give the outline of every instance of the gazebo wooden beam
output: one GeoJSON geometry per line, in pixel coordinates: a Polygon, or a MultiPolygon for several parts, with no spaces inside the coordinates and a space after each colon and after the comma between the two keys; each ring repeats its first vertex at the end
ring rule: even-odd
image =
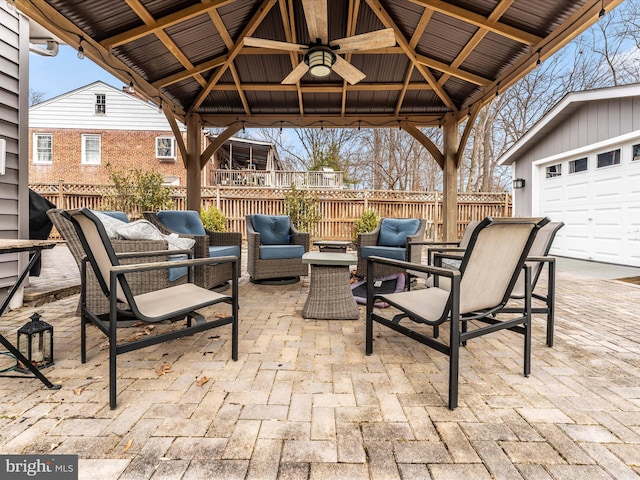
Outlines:
{"type": "Polygon", "coordinates": [[[444,169],[444,159],[443,154],[438,147],[434,144],[432,140],[428,137],[420,130],[412,124],[402,124],[403,128],[420,143],[423,145],[432,156],[441,169],[444,169]]]}
{"type": "Polygon", "coordinates": [[[200,169],[204,168],[211,157],[223,144],[242,128],[242,124],[235,124],[230,126],[226,129],[213,140],[205,149],[202,153],[200,157],[200,169]]]}

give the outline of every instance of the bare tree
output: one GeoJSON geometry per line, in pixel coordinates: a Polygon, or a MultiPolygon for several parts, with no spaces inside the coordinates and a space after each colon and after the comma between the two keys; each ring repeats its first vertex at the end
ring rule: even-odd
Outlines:
{"type": "Polygon", "coordinates": [[[46,94],[46,92],[38,91],[31,89],[29,91],[29,105],[32,106],[43,102],[45,98],[46,94]]]}

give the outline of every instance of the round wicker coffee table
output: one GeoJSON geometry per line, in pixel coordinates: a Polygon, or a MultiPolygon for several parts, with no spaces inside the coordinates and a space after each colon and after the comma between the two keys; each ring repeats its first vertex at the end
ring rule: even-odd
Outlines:
{"type": "Polygon", "coordinates": [[[352,294],[350,286],[350,273],[349,266],[358,264],[356,254],[325,252],[308,252],[302,256],[303,262],[311,265],[310,272],[310,290],[302,312],[303,318],[318,319],[325,319],[358,320],[360,311],[352,294]]]}

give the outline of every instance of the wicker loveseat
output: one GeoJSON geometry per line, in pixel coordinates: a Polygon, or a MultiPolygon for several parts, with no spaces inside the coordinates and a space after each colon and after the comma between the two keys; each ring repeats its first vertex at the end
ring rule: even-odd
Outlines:
{"type": "MultiPolygon", "coordinates": [[[[195,240],[194,251],[195,258],[219,257],[231,255],[238,257],[238,264],[241,264],[242,233],[238,232],[216,232],[205,228],[202,223],[198,212],[194,210],[163,210],[156,212],[143,212],[144,218],[153,224],[164,234],[178,234],[195,240]]],[[[215,288],[226,288],[228,281],[232,279],[232,268],[230,263],[212,265],[205,265],[195,268],[195,284],[208,289],[215,288]]]]}
{"type": "MultiPolygon", "coordinates": [[[[127,279],[135,295],[185,283],[187,276],[182,275],[174,279],[175,274],[168,271],[153,271],[132,273],[127,279]]],[[[164,261],[168,259],[169,252],[167,242],[156,240],[136,240],[110,239],[116,253],[146,252],[167,250],[167,256],[139,257],[123,260],[122,264],[164,261]]],[[[74,227],[70,221],[61,215],[62,209],[51,209],[46,212],[57,231],[63,237],[79,268],[81,270],[85,253],[74,227]]],[[[104,295],[92,270],[88,268],[87,276],[86,295],[87,304],[92,311],[101,314],[107,314],[109,310],[109,299],[104,295]]],[[[125,213],[119,212],[108,212],[108,214],[124,221],[128,220],[125,213]]],[[[80,303],[77,310],[77,315],[81,314],[80,303]]]]}

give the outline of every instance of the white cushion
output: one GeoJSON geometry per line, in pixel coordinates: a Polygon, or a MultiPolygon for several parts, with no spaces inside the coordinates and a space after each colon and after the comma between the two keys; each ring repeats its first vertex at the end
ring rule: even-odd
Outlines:
{"type": "Polygon", "coordinates": [[[120,220],[105,214],[97,211],[92,211],[101,222],[103,225],[109,238],[114,239],[120,238],[118,236],[117,230],[119,227],[128,225],[129,224],[120,220]]]}
{"type": "Polygon", "coordinates": [[[177,234],[165,235],[147,220],[139,220],[129,223],[123,223],[117,229],[117,234],[122,238],[132,240],[162,240],[167,241],[169,250],[177,250],[190,249],[195,244],[195,240],[190,238],[180,238],[177,234]]]}

